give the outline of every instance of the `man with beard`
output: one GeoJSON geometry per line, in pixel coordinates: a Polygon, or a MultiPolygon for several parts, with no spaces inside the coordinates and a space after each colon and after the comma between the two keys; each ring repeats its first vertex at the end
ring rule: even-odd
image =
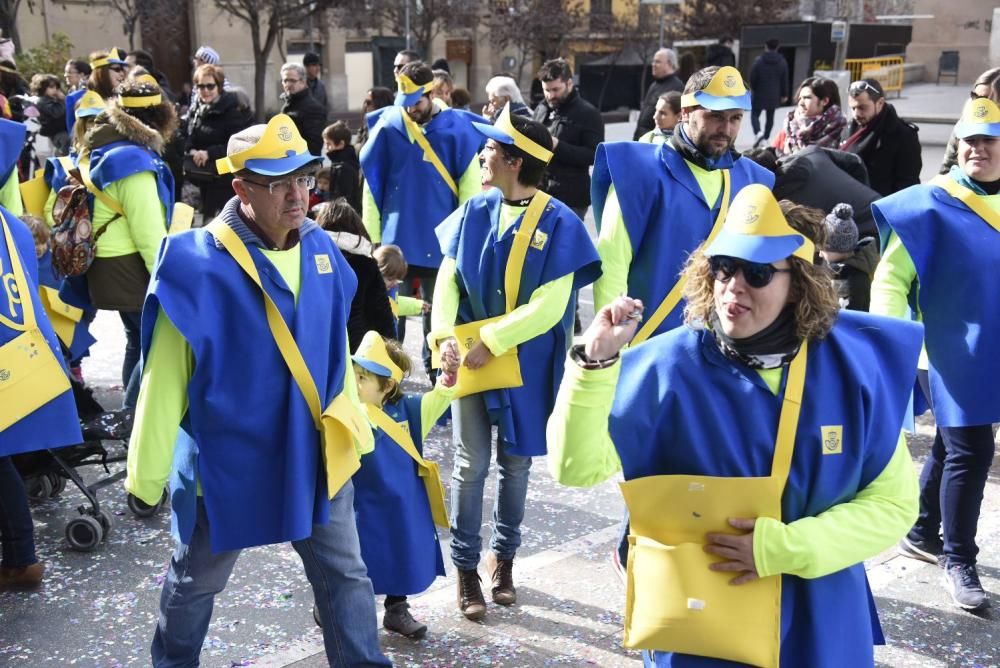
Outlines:
{"type": "MultiPolygon", "coordinates": [[[[367,115],[370,136],[359,157],[365,180],[362,202],[362,219],[373,243],[398,245],[402,250],[410,268],[399,293],[413,294],[413,279],[419,279],[423,301],[430,303],[436,278],[443,256],[434,232],[435,227],[465,201],[481,191],[478,152],[483,140],[472,124],[482,118],[465,111],[439,108],[430,97],[434,83],[433,72],[427,64],[417,61],[404,64],[397,73],[398,91],[394,105],[367,115]]],[[[424,367],[433,378],[429,349],[424,347],[424,367]]],[[[428,313],[424,318],[424,336],[431,330],[428,313]]]]}
{"type": "Polygon", "coordinates": [[[632,345],[682,324],[677,278],[689,254],[716,230],[736,192],[753,182],[773,186],[775,176],[732,149],[745,113],[750,109],[750,95],[738,70],[732,67],[707,67],[691,75],[681,99],[681,120],[669,142],[659,145],[631,142],[605,143],[598,148],[592,182],[592,196],[596,220],[601,224],[597,248],[602,260],[603,276],[594,283],[595,309],[600,309],[623,293],[642,300],[649,315],[632,345]]]}

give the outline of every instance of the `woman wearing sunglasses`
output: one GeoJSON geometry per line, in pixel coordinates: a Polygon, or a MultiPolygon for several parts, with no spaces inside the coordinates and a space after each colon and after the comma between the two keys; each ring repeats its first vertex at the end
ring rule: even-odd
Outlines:
{"type": "Polygon", "coordinates": [[[703,666],[706,656],[722,664],[844,666],[873,666],[873,645],[884,642],[861,562],[892,545],[916,515],[916,480],[901,428],[920,347],[921,328],[910,323],[841,310],[827,268],[815,262],[815,248],[825,240],[821,212],[784,201],[780,205],[765,186],[751,185],[737,193],[719,236],[691,256],[683,274],[686,324],[620,355],[638,327],[643,304],[624,296],[599,311],[580,346],[573,347],[547,433],[550,471],[564,485],[591,486],[621,471],[626,481],[622,486],[631,517],[625,645],[646,650],[646,666],[703,666]]]}
{"type": "Polygon", "coordinates": [[[958,164],[946,175],[938,175],[928,184],[914,186],[876,202],[871,207],[887,243],[873,280],[871,311],[906,318],[911,308],[926,325],[925,357],[921,359],[920,387],[934,414],[937,431],[932,449],[921,474],[920,517],[899,546],[901,554],[937,565],[943,556],[943,583],[957,606],[971,611],[989,604],[978,575],[976,533],[984,491],[995,450],[992,424],[1000,421],[1000,394],[994,389],[1000,369],[1000,305],[994,273],[1000,264],[1000,108],[989,98],[969,99],[954,131],[958,139],[958,164]]]}
{"type": "MultiPolygon", "coordinates": [[[[1000,67],[985,70],[974,82],[969,94],[970,99],[985,97],[1000,105],[1000,67]]],[[[948,142],[942,163],[939,169],[939,174],[948,174],[953,166],[958,163],[958,138],[953,132],[948,142]]]]}
{"type": "Polygon", "coordinates": [[[206,223],[218,213],[229,199],[234,196],[231,175],[220,176],[215,167],[216,160],[225,156],[228,138],[253,124],[252,111],[242,103],[235,93],[224,90],[225,74],[220,66],[204,63],[196,69],[192,78],[197,94],[195,103],[188,116],[187,137],[185,144],[184,175],[186,180],[199,188],[202,213],[206,223]]]}

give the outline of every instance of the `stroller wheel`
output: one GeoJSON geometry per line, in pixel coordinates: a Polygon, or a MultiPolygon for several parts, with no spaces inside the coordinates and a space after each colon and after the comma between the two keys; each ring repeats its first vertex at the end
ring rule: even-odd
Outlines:
{"type": "Polygon", "coordinates": [[[108,535],[111,531],[113,526],[113,522],[111,514],[106,510],[102,508],[97,514],[97,518],[103,530],[103,539],[106,539],[108,535]]]}
{"type": "Polygon", "coordinates": [[[47,474],[44,474],[32,477],[26,485],[26,492],[29,498],[33,500],[43,500],[53,496],[53,485],[52,481],[47,474]]]}
{"type": "Polygon", "coordinates": [[[103,530],[99,521],[93,517],[86,514],[69,521],[66,526],[65,533],[68,542],[71,548],[78,551],[89,552],[96,548],[103,538],[103,530]]]}
{"type": "Polygon", "coordinates": [[[53,472],[48,474],[48,478],[52,485],[52,489],[50,496],[54,497],[60,495],[65,490],[67,482],[66,478],[56,473],[53,472]]]}
{"type": "Polygon", "coordinates": [[[150,506],[140,499],[130,493],[127,496],[127,505],[131,512],[138,517],[143,518],[151,517],[156,513],[166,500],[167,493],[164,491],[159,501],[156,505],[150,506]]]}

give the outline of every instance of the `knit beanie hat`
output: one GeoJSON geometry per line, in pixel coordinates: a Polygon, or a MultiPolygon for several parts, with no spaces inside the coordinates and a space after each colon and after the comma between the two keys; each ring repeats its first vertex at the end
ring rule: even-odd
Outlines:
{"type": "Polygon", "coordinates": [[[220,61],[220,57],[217,51],[210,46],[202,45],[197,50],[193,56],[203,61],[205,64],[218,65],[220,61]]]}
{"type": "Polygon", "coordinates": [[[853,209],[849,204],[841,203],[836,205],[831,213],[826,216],[824,222],[827,232],[827,240],[823,250],[831,252],[849,253],[854,251],[859,241],[859,235],[857,227],[853,219],[853,209]]]}

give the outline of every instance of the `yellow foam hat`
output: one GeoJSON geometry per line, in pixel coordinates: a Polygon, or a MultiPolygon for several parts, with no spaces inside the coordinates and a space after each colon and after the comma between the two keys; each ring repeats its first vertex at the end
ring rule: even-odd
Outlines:
{"type": "Polygon", "coordinates": [[[704,253],[709,256],[724,255],[758,263],[768,264],[793,256],[810,263],[814,262],[815,246],[813,242],[790,226],[771,190],[762,184],[751,184],[739,191],[729,207],[724,224],[719,234],[704,253]]]}
{"type": "Polygon", "coordinates": [[[381,335],[374,331],[367,331],[352,358],[354,362],[371,372],[377,375],[391,378],[398,383],[403,380],[403,371],[392,360],[388,353],[385,343],[381,335]]]}
{"type": "Polygon", "coordinates": [[[293,120],[287,114],[277,114],[265,126],[257,125],[242,131],[230,139],[229,150],[245,145],[248,146],[216,161],[216,167],[219,174],[233,173],[246,169],[264,175],[282,175],[292,172],[309,163],[320,158],[309,153],[307,144],[300,134],[293,120]]]}
{"type": "Polygon", "coordinates": [[[502,110],[495,123],[491,125],[487,123],[472,123],[478,131],[488,137],[505,144],[516,146],[533,157],[547,164],[553,158],[553,152],[545,148],[521,133],[515,128],[511,120],[510,103],[509,101],[502,110]]]}
{"type": "Polygon", "coordinates": [[[681,102],[681,107],[692,107],[699,106],[712,110],[718,111],[740,109],[751,110],[751,96],[744,84],[743,77],[735,67],[725,66],[719,68],[705,88],[701,90],[682,95],[681,102]]]}
{"type": "Polygon", "coordinates": [[[114,64],[127,66],[124,54],[116,47],[111,49],[107,55],[101,56],[89,62],[93,70],[101,67],[105,67],[114,64]]]}
{"type": "Polygon", "coordinates": [[[396,76],[397,86],[397,94],[395,100],[396,106],[412,106],[425,94],[430,92],[433,88],[434,84],[433,80],[425,84],[421,85],[415,83],[406,75],[400,74],[396,76]]]}
{"type": "Polygon", "coordinates": [[[99,94],[91,90],[87,90],[80,98],[77,103],[75,109],[75,117],[79,118],[83,117],[96,115],[106,109],[106,104],[99,94]]]}
{"type": "Polygon", "coordinates": [[[988,98],[978,98],[967,101],[958,123],[955,127],[955,133],[958,138],[963,139],[973,136],[979,135],[996,137],[1000,135],[1000,107],[988,98]]]}

